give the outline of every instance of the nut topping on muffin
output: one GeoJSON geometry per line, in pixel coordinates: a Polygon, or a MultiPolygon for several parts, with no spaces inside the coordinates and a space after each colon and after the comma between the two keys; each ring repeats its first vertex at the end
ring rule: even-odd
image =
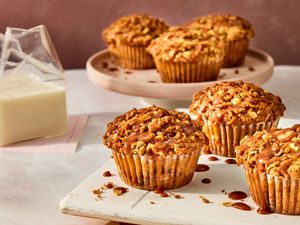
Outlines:
{"type": "Polygon", "coordinates": [[[166,110],[159,107],[154,106],[140,109],[133,109],[125,114],[118,117],[112,122],[108,124],[106,133],[103,139],[103,143],[108,147],[115,151],[122,151],[125,153],[129,153],[139,155],[156,155],[179,154],[186,154],[202,148],[205,144],[205,138],[201,131],[201,128],[193,121],[191,119],[188,114],[171,110],[166,110]]]}
{"type": "Polygon", "coordinates": [[[273,128],[268,131],[265,130],[257,132],[252,136],[247,136],[241,141],[240,146],[236,147],[237,159],[238,164],[243,164],[251,168],[256,168],[263,172],[265,171],[269,174],[275,176],[295,178],[300,179],[300,124],[296,124],[292,128],[280,129],[273,128]]]}
{"type": "Polygon", "coordinates": [[[198,92],[194,96],[193,101],[190,107],[191,113],[197,115],[200,122],[204,119],[208,119],[214,123],[237,124],[245,124],[262,122],[273,121],[277,120],[282,115],[285,108],[279,96],[276,96],[253,84],[240,81],[234,82],[222,82],[198,92]]]}
{"type": "Polygon", "coordinates": [[[160,59],[165,61],[178,62],[199,62],[203,57],[218,58],[223,58],[224,54],[224,47],[222,42],[213,35],[214,32],[211,30],[198,30],[192,29],[185,27],[173,27],[171,29],[152,41],[146,50],[155,58],[160,59]]]}
{"type": "Polygon", "coordinates": [[[224,15],[221,14],[217,15],[210,15],[197,18],[191,22],[190,27],[195,28],[202,28],[211,29],[215,31],[222,40],[231,41],[241,39],[249,39],[253,37],[255,35],[252,27],[250,23],[244,19],[238,16],[237,16],[226,14],[224,15]]]}
{"type": "Polygon", "coordinates": [[[103,37],[109,45],[120,45],[141,46],[145,46],[149,45],[152,40],[157,37],[164,32],[168,30],[166,23],[159,19],[154,18],[144,14],[135,14],[126,16],[119,19],[103,31],[103,37]]]}

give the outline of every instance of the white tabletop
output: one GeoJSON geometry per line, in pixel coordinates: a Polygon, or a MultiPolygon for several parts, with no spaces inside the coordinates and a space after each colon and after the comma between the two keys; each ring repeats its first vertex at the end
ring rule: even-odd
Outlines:
{"type": "MultiPolygon", "coordinates": [[[[97,137],[103,134],[107,122],[112,120],[115,116],[134,107],[142,107],[143,105],[140,98],[118,94],[102,89],[90,83],[87,78],[85,70],[71,70],[66,71],[68,95],[68,112],[70,115],[79,114],[97,114],[92,121],[89,122],[87,136],[95,132],[95,136],[91,138],[85,138],[86,142],[82,144],[76,154],[56,154],[34,153],[0,153],[0,225],[83,225],[114,224],[114,223],[84,218],[74,217],[61,214],[58,209],[58,204],[60,200],[86,178],[105,163],[110,158],[110,154],[109,150],[105,151],[99,150],[97,137]]],[[[287,107],[285,114],[285,118],[295,118],[300,119],[300,67],[280,66],[276,66],[272,79],[263,86],[271,92],[280,96],[287,107]]]]}

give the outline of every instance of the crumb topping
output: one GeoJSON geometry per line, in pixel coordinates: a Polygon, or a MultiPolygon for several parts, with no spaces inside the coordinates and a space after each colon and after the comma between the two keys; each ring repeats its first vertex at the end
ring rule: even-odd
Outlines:
{"type": "Polygon", "coordinates": [[[175,62],[197,62],[202,59],[215,59],[223,60],[224,54],[224,46],[223,42],[216,38],[213,31],[201,30],[192,29],[184,27],[173,27],[168,31],[152,41],[147,50],[152,56],[158,59],[175,62]]]}
{"type": "Polygon", "coordinates": [[[189,27],[196,28],[203,28],[214,30],[216,33],[222,40],[227,41],[232,41],[242,39],[249,39],[253,37],[255,35],[251,24],[246,20],[238,16],[231,15],[227,14],[218,14],[216,15],[210,15],[196,18],[196,19],[192,21],[189,25],[189,27]]]}
{"type": "Polygon", "coordinates": [[[279,96],[276,96],[261,88],[253,84],[240,81],[233,82],[221,82],[196,93],[193,98],[190,108],[191,113],[197,116],[201,124],[205,120],[209,120],[214,123],[224,123],[228,125],[233,124],[246,124],[270,121],[275,121],[283,114],[285,107],[279,96]]]}
{"type": "Polygon", "coordinates": [[[268,131],[265,130],[257,132],[252,136],[247,136],[241,140],[240,146],[236,147],[237,159],[238,165],[243,164],[252,168],[256,168],[271,175],[285,177],[295,178],[300,179],[300,124],[296,124],[292,128],[280,129],[273,128],[268,131]]]}
{"type": "Polygon", "coordinates": [[[144,14],[134,14],[132,15],[126,16],[119,19],[113,23],[107,28],[103,32],[103,37],[106,42],[110,45],[116,45],[114,46],[122,45],[141,46],[145,46],[149,45],[152,40],[157,37],[164,32],[168,30],[166,23],[159,19],[154,18],[144,14]]]}
{"type": "Polygon", "coordinates": [[[121,151],[127,154],[128,153],[139,155],[145,155],[143,154],[154,155],[181,154],[187,154],[200,149],[205,146],[205,137],[201,131],[201,127],[191,120],[190,116],[185,113],[172,110],[166,110],[159,107],[154,106],[138,109],[133,109],[126,113],[118,117],[112,122],[108,124],[106,132],[103,139],[103,144],[115,151],[121,151]]]}

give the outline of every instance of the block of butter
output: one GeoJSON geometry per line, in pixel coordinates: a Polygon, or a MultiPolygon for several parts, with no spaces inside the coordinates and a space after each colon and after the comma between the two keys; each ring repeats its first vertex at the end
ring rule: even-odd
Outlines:
{"type": "Polygon", "coordinates": [[[35,76],[31,74],[24,74],[20,75],[9,76],[0,80],[0,146],[4,146],[9,144],[31,139],[42,137],[50,137],[62,135],[66,133],[67,128],[66,93],[65,87],[51,82],[42,82],[35,76]]]}

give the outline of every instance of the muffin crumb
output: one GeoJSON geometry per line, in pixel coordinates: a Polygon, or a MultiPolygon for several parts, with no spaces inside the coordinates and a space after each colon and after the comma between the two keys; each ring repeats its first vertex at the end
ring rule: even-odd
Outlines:
{"type": "Polygon", "coordinates": [[[211,203],[207,198],[203,196],[199,196],[199,197],[202,201],[202,202],[206,204],[211,203]]]}
{"type": "Polygon", "coordinates": [[[114,189],[113,187],[113,192],[116,196],[120,196],[128,192],[128,189],[123,187],[115,187],[114,189]]]}
{"type": "Polygon", "coordinates": [[[249,65],[248,70],[252,72],[255,71],[255,68],[251,66],[250,67],[249,65]]]}
{"type": "Polygon", "coordinates": [[[112,175],[110,171],[105,171],[103,174],[104,177],[111,177],[112,175]]]}

